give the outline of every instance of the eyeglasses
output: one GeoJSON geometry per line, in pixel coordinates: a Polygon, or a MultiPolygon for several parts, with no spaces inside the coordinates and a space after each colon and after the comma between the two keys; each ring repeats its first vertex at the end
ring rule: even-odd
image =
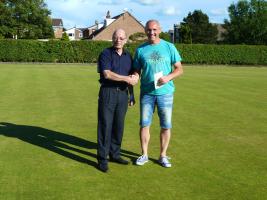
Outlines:
{"type": "Polygon", "coordinates": [[[119,37],[113,37],[113,39],[114,41],[121,40],[121,41],[126,39],[127,38],[119,37]]]}

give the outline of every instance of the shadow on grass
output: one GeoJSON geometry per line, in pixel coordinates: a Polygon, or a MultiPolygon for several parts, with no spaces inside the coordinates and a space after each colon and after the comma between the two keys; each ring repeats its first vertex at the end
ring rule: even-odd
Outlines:
{"type": "MultiPolygon", "coordinates": [[[[59,132],[35,126],[21,125],[4,122],[0,122],[0,135],[4,135],[4,136],[17,138],[23,141],[46,149],[73,160],[83,163],[88,164],[94,167],[97,167],[97,163],[77,155],[74,152],[83,154],[91,157],[96,160],[96,154],[80,149],[80,148],[91,149],[97,149],[97,144],[93,142],[74,136],[59,132]]],[[[125,150],[121,150],[122,155],[129,158],[133,161],[138,154],[133,153],[125,150]]]]}

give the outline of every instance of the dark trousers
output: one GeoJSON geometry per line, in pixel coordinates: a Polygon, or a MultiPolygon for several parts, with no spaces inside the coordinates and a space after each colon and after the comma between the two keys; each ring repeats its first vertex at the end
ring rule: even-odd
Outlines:
{"type": "Polygon", "coordinates": [[[98,144],[97,151],[97,158],[99,163],[107,163],[107,159],[108,155],[113,158],[117,158],[120,157],[120,151],[123,134],[124,128],[124,122],[126,113],[128,106],[128,92],[126,88],[122,90],[116,87],[101,87],[99,92],[98,107],[98,123],[97,132],[98,130],[97,139],[98,144]]]}

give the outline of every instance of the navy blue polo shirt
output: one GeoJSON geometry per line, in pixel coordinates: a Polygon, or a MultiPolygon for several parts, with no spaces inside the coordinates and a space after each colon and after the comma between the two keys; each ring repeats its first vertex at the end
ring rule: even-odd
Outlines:
{"type": "Polygon", "coordinates": [[[122,87],[126,87],[128,83],[124,82],[116,81],[109,80],[104,78],[103,71],[105,70],[109,70],[117,74],[122,75],[128,76],[131,73],[132,69],[132,58],[128,51],[123,51],[122,55],[118,54],[113,47],[109,47],[111,48],[106,48],[100,55],[98,59],[98,73],[100,73],[100,80],[99,80],[101,84],[107,86],[122,87]]]}

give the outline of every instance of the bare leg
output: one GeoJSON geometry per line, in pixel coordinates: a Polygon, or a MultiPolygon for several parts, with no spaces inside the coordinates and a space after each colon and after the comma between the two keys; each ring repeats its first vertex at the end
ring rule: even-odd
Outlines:
{"type": "Polygon", "coordinates": [[[140,130],[140,139],[142,151],[142,154],[147,156],[148,154],[148,146],[150,138],[149,126],[145,127],[141,127],[140,130]]]}
{"type": "Polygon", "coordinates": [[[160,137],[160,155],[161,157],[166,156],[167,149],[169,144],[171,133],[170,129],[167,129],[161,128],[160,137]]]}

